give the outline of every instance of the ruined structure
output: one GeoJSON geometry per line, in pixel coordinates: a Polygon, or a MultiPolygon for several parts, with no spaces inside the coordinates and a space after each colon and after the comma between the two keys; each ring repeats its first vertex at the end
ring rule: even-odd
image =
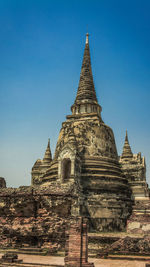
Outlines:
{"type": "Polygon", "coordinates": [[[12,267],[12,263],[16,264],[21,263],[23,263],[21,262],[23,261],[18,259],[18,255],[15,253],[10,253],[6,252],[1,258],[0,260],[0,264],[3,263],[1,264],[5,264],[4,265],[8,263],[9,265],[10,263],[12,267]]]}
{"type": "Polygon", "coordinates": [[[75,214],[85,216],[89,218],[91,230],[102,231],[123,230],[125,227],[127,219],[131,211],[131,192],[127,180],[122,171],[118,160],[118,156],[114,137],[112,129],[105,124],[102,119],[101,114],[102,109],[97,100],[93,79],[91,65],[88,35],[86,37],[86,42],[77,95],[74,103],[71,107],[72,115],[68,115],[66,120],[62,125],[56,147],[55,154],[50,166],[44,174],[40,176],[36,174],[34,174],[37,169],[37,161],[32,170],[32,174],[33,185],[37,187],[40,183],[42,188],[51,186],[52,184],[56,185],[58,183],[60,188],[68,187],[75,187],[79,196],[75,214]]]}
{"type": "Polygon", "coordinates": [[[125,142],[122,155],[118,157],[114,136],[112,129],[103,122],[101,115],[102,109],[98,102],[94,85],[91,66],[89,43],[89,37],[87,33],[79,84],[75,101],[71,108],[72,114],[67,116],[66,121],[62,123],[62,127],[58,139],[54,156],[52,159],[49,140],[43,160],[38,159],[35,163],[32,169],[32,179],[31,186],[14,189],[1,186],[0,195],[0,246],[31,246],[48,247],[51,252],[55,251],[64,246],[65,242],[65,230],[72,217],[84,216],[88,219],[90,232],[103,232],[132,231],[135,225],[135,220],[140,220],[138,207],[146,207],[139,213],[145,221],[146,227],[142,230],[146,233],[150,230],[149,197],[149,192],[146,180],[146,169],[145,162],[140,153],[134,155],[131,150],[126,133],[125,142]]]}
{"type": "Polygon", "coordinates": [[[0,188],[6,188],[6,182],[4,178],[0,177],[0,188]]]}
{"type": "Polygon", "coordinates": [[[32,169],[31,176],[32,174],[32,179],[31,183],[32,185],[34,184],[38,184],[38,181],[40,181],[40,177],[44,174],[47,169],[50,168],[51,163],[52,159],[52,157],[50,147],[50,140],[49,138],[47,147],[43,160],[39,159],[36,161],[32,169]]]}
{"type": "Polygon", "coordinates": [[[132,152],[129,144],[127,132],[126,130],[126,134],[125,141],[122,154],[120,158],[120,162],[122,167],[122,169],[125,175],[132,190],[132,195],[136,200],[139,199],[147,199],[148,196],[149,198],[149,191],[148,186],[146,182],[146,167],[145,158],[143,157],[142,159],[141,154],[142,153],[134,154],[132,152]]]}

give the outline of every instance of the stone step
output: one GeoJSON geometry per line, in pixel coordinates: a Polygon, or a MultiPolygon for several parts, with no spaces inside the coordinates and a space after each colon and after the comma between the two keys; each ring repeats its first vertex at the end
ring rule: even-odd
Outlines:
{"type": "Polygon", "coordinates": [[[15,267],[20,267],[18,266],[23,267],[42,267],[40,266],[45,267],[64,267],[64,265],[47,264],[33,263],[28,262],[30,263],[6,263],[2,262],[2,264],[0,261],[0,267],[5,267],[3,266],[12,267],[10,266],[15,267]]]}
{"type": "Polygon", "coordinates": [[[12,250],[14,249],[8,249],[10,250],[6,249],[0,249],[0,252],[3,253],[7,252],[14,253],[14,252],[18,254],[22,254],[35,255],[39,255],[43,256],[44,252],[42,249],[42,251],[30,250],[16,249],[12,250]]]}
{"type": "Polygon", "coordinates": [[[19,249],[19,250],[24,251],[42,251],[42,248],[32,247],[22,247],[20,248],[19,249]]]}
{"type": "Polygon", "coordinates": [[[116,260],[114,259],[119,260],[128,260],[132,261],[130,260],[137,261],[150,261],[150,257],[145,255],[146,256],[142,255],[126,255],[122,254],[118,255],[117,254],[115,255],[111,254],[107,256],[107,259],[111,259],[116,260]]]}

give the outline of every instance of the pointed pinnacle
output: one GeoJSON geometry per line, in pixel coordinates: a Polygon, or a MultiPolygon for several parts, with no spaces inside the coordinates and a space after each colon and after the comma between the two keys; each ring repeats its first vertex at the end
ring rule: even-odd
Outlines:
{"type": "Polygon", "coordinates": [[[43,160],[43,161],[47,162],[51,162],[52,158],[50,146],[50,137],[48,140],[47,150],[46,148],[45,154],[43,160]]]}
{"type": "Polygon", "coordinates": [[[126,132],[125,141],[129,142],[128,141],[128,134],[126,129],[126,132]]]}
{"type": "Polygon", "coordinates": [[[82,63],[82,64],[78,89],[75,101],[75,104],[81,104],[81,102],[86,101],[86,102],[98,103],[97,100],[95,89],[94,85],[92,72],[90,55],[90,51],[88,43],[88,39],[89,35],[87,32],[86,37],[86,41],[83,58],[82,63]]]}
{"type": "Polygon", "coordinates": [[[47,147],[50,147],[50,138],[48,138],[48,143],[47,147]]]}
{"type": "Polygon", "coordinates": [[[129,144],[127,131],[126,129],[126,133],[124,145],[122,154],[122,158],[132,158],[133,156],[133,154],[131,148],[129,144]]]}

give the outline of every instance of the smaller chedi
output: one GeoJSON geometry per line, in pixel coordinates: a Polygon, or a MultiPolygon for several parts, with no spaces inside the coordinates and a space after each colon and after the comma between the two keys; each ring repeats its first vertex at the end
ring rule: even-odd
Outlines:
{"type": "Polygon", "coordinates": [[[0,192],[0,247],[7,246],[27,246],[47,247],[50,251],[55,251],[64,246],[65,240],[65,230],[71,222],[72,218],[81,217],[86,217],[89,225],[89,232],[99,233],[100,232],[129,232],[146,234],[150,232],[149,189],[146,180],[146,168],[145,159],[141,157],[141,153],[133,154],[126,134],[122,155],[118,156],[114,134],[112,129],[103,121],[101,113],[102,108],[97,99],[92,72],[89,42],[89,35],[87,34],[78,88],[75,100],[71,108],[71,114],[67,116],[61,127],[54,155],[52,158],[49,139],[43,160],[39,159],[35,162],[31,173],[32,177],[30,186],[17,188],[6,188],[5,181],[1,179],[2,184],[0,192]]]}
{"type": "Polygon", "coordinates": [[[39,159],[36,161],[32,169],[31,176],[32,174],[32,179],[31,183],[33,184],[37,183],[37,185],[39,180],[40,182],[40,176],[41,178],[49,167],[50,169],[51,161],[52,161],[52,157],[50,147],[50,140],[49,138],[47,148],[45,152],[45,154],[43,160],[39,159]]]}
{"type": "Polygon", "coordinates": [[[124,173],[127,178],[132,191],[132,195],[135,200],[142,199],[149,197],[149,191],[148,186],[146,182],[146,167],[145,158],[143,157],[142,159],[141,154],[142,153],[134,154],[133,155],[131,148],[129,144],[127,132],[126,130],[126,134],[125,141],[122,154],[120,157],[119,162],[121,163],[122,169],[124,173]]]}

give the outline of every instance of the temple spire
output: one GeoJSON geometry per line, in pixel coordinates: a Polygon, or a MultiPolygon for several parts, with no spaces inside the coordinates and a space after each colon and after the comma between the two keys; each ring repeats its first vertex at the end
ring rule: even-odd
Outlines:
{"type": "Polygon", "coordinates": [[[81,70],[80,77],[77,94],[76,97],[74,104],[71,108],[73,114],[82,113],[96,113],[100,115],[101,109],[100,105],[98,103],[96,94],[95,89],[92,72],[91,63],[90,53],[89,44],[89,35],[87,32],[86,37],[86,39],[84,52],[81,70]]]}
{"type": "Polygon", "coordinates": [[[131,158],[133,157],[133,155],[130,145],[129,146],[128,136],[127,129],[126,132],[125,141],[122,154],[122,158],[128,158],[126,159],[131,158]]]}
{"type": "Polygon", "coordinates": [[[45,154],[43,160],[45,162],[51,162],[52,160],[52,158],[50,146],[50,139],[48,139],[48,143],[47,148],[45,152],[45,154]]]}
{"type": "Polygon", "coordinates": [[[92,72],[90,55],[89,42],[89,35],[87,32],[86,37],[86,42],[84,52],[83,60],[81,70],[79,83],[78,90],[76,98],[75,103],[81,102],[87,100],[85,101],[96,102],[97,104],[97,99],[94,85],[92,72]]]}

